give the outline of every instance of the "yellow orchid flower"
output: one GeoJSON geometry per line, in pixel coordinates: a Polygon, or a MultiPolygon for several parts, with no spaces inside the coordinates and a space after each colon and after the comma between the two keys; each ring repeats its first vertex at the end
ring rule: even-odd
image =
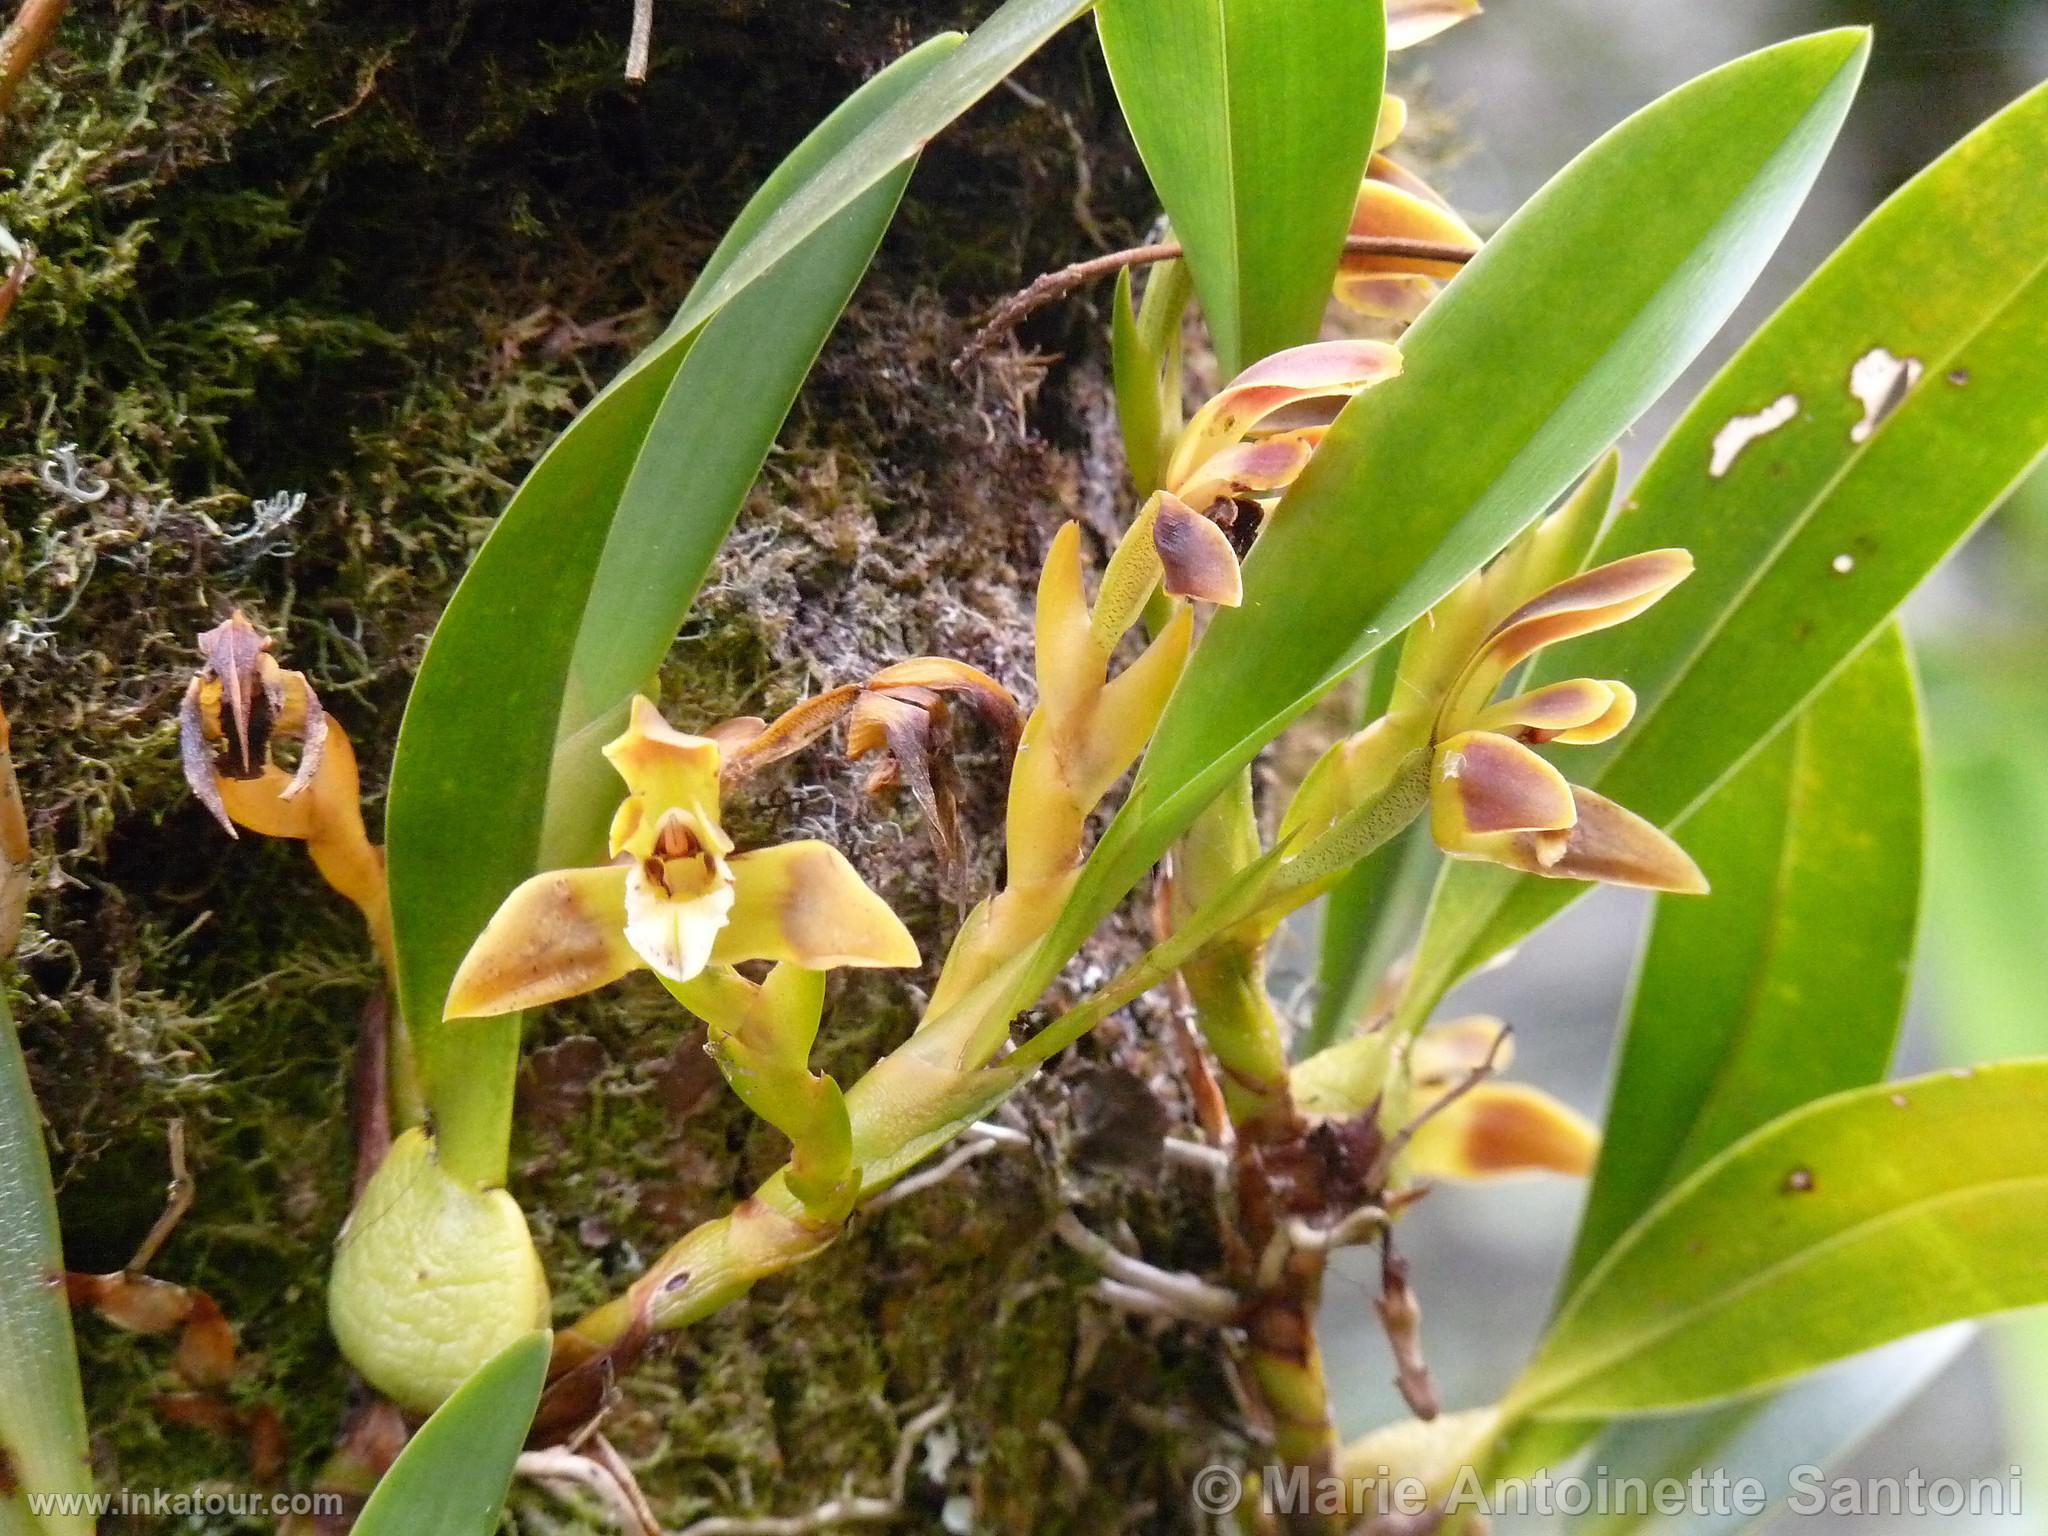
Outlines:
{"type": "Polygon", "coordinates": [[[1444,691],[1432,731],[1430,790],[1432,835],[1446,853],[1549,877],[1586,879],[1681,893],[1703,893],[1707,885],[1696,864],[1661,830],[1594,792],[1569,784],[1557,769],[1532,749],[1536,743],[1591,744],[1609,740],[1633,718],[1636,697],[1623,683],[1582,678],[1553,683],[1493,704],[1492,695],[1511,671],[1546,645],[1622,623],[1652,605],[1692,572],[1692,559],[1685,551],[1667,548],[1627,557],[1563,580],[1518,606],[1489,630],[1444,691]]]}
{"type": "Polygon", "coordinates": [[[1409,1139],[1398,1164],[1404,1179],[1449,1178],[1468,1182],[1543,1171],[1578,1177],[1589,1175],[1598,1151],[1598,1132],[1582,1116],[1536,1087],[1495,1078],[1513,1063],[1512,1037],[1498,1018],[1474,1014],[1429,1027],[1407,1044],[1396,1067],[1398,1039],[1386,1029],[1365,1032],[1307,1058],[1291,1069],[1290,1088],[1302,1112],[1320,1119],[1346,1119],[1380,1107],[1387,1132],[1408,1130],[1409,1139]]]}
{"type": "Polygon", "coordinates": [[[1091,630],[1105,650],[1127,629],[1159,585],[1169,597],[1236,606],[1242,597],[1239,563],[1255,538],[1268,509],[1297,479],[1343,405],[1362,390],[1400,374],[1402,356],[1392,344],[1368,339],[1311,343],[1276,353],[1247,368],[1202,406],[1189,420],[1168,460],[1160,490],[1148,499],[1104,572],[1091,630]]]}
{"type": "Polygon", "coordinates": [[[1546,684],[1495,702],[1493,696],[1512,672],[1546,646],[1622,623],[1647,609],[1692,572],[1691,555],[1678,549],[1652,550],[1558,579],[1578,565],[1609,499],[1611,464],[1558,511],[1453,590],[1407,632],[1388,713],[1330,748],[1304,778],[1281,827],[1306,848],[1353,807],[1368,803],[1421,751],[1426,751],[1432,835],[1450,856],[1492,862],[1533,874],[1696,894],[1708,888],[1697,866],[1664,831],[1592,791],[1571,785],[1534,747],[1602,743],[1625,729],[1635,712],[1635,695],[1623,682],[1580,678],[1546,684]]]}
{"type": "Polygon", "coordinates": [[[635,697],[628,730],[603,750],[629,789],[610,827],[611,864],[535,875],[511,893],[471,948],[456,975],[445,1010],[450,1018],[487,1016],[538,1006],[599,988],[636,969],[651,969],[673,983],[691,982],[708,968],[757,960],[786,961],[811,970],[845,967],[909,967],[920,963],[916,945],[898,918],[835,848],[811,839],[740,853],[720,822],[721,742],[672,729],[649,699],[635,697]]]}

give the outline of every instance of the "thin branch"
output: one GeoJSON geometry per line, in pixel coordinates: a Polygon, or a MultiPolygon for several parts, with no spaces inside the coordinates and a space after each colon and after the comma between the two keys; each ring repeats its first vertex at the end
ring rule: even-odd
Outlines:
{"type": "Polygon", "coordinates": [[[1366,1186],[1371,1189],[1382,1189],[1396,1161],[1422,1127],[1494,1074],[1501,1051],[1512,1033],[1511,1027],[1504,1024],[1491,1043],[1486,1058],[1440,1098],[1424,1109],[1387,1141],[1367,1175],[1366,1186]]]}
{"type": "Polygon", "coordinates": [[[67,8],[68,0],[22,0],[13,20],[0,37],[0,112],[5,110],[30,67],[42,52],[67,8]]]}
{"type": "Polygon", "coordinates": [[[173,1119],[168,1126],[169,1155],[171,1174],[165,1207],[125,1268],[125,1273],[132,1275],[145,1274],[159,1251],[189,1211],[195,1199],[195,1187],[190,1175],[186,1157],[184,1124],[182,1119],[173,1119]]]}
{"type": "MultiPolygon", "coordinates": [[[[1034,311],[1089,284],[1123,271],[1183,257],[1185,251],[1179,242],[1161,242],[1108,253],[1045,274],[1003,303],[969,341],[953,364],[956,373],[1013,330],[1034,311]]],[[[1345,239],[1346,255],[1375,255],[1402,259],[1464,263],[1474,252],[1459,244],[1387,237],[1356,236],[1345,239]]]]}

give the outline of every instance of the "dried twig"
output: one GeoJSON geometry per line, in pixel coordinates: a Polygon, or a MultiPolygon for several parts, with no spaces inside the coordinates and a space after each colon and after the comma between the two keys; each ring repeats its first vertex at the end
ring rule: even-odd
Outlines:
{"type": "Polygon", "coordinates": [[[195,1193],[186,1158],[185,1131],[182,1119],[173,1119],[168,1126],[169,1157],[171,1174],[165,1207],[125,1268],[128,1275],[141,1275],[146,1273],[157,1254],[191,1208],[195,1193]]]}
{"type": "MultiPolygon", "coordinates": [[[[1082,287],[1125,270],[1180,258],[1185,253],[1179,242],[1161,242],[1118,251],[1091,258],[1045,274],[1003,303],[962,349],[953,366],[956,373],[964,371],[968,364],[1009,333],[1034,311],[1082,287]]],[[[1347,237],[1345,254],[1463,263],[1473,254],[1468,248],[1456,244],[1385,237],[1347,237]]]]}
{"type": "Polygon", "coordinates": [[[1373,1302],[1396,1362],[1396,1384],[1404,1401],[1419,1420],[1435,1419],[1441,1411],[1439,1394],[1421,1350],[1421,1309],[1408,1280],[1408,1263],[1395,1252],[1389,1232],[1382,1235],[1382,1294],[1373,1302]]]}
{"type": "Polygon", "coordinates": [[[1375,1160],[1366,1180],[1367,1188],[1382,1189],[1396,1161],[1422,1127],[1490,1077],[1496,1069],[1500,1053],[1512,1033],[1511,1027],[1503,1025],[1491,1044],[1485,1059],[1469,1071],[1466,1077],[1418,1114],[1388,1140],[1375,1160]]]}
{"type": "Polygon", "coordinates": [[[4,111],[28,70],[44,49],[67,8],[68,0],[22,0],[13,20],[0,37],[0,111],[4,111]]]}

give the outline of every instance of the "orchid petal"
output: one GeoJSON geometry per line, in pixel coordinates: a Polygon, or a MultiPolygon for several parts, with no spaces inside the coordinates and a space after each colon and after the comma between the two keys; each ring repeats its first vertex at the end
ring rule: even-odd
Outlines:
{"type": "Polygon", "coordinates": [[[865,686],[872,692],[913,686],[964,698],[982,720],[1002,738],[1006,751],[1014,753],[1025,717],[1013,694],[990,675],[966,663],[944,657],[928,656],[909,659],[878,671],[865,686]]]}
{"type": "Polygon", "coordinates": [[[1540,876],[1585,880],[1683,894],[1705,894],[1709,885],[1696,864],[1672,838],[1649,822],[1589,790],[1573,786],[1576,819],[1568,831],[1513,834],[1483,856],[1493,861],[1540,876]]]}
{"type": "Polygon", "coordinates": [[[1372,147],[1375,152],[1395,142],[1405,130],[1409,115],[1406,100],[1393,92],[1385,92],[1382,96],[1372,147]]]}
{"type": "Polygon", "coordinates": [[[1188,507],[1205,512],[1216,500],[1269,493],[1289,486],[1305,467],[1327,429],[1310,428],[1225,447],[1195,469],[1178,495],[1188,507]]]}
{"type": "Polygon", "coordinates": [[[1618,625],[1646,610],[1688,577],[1695,567],[1691,555],[1683,549],[1660,549],[1627,557],[1570,577],[1521,605],[1497,626],[1484,645],[1489,662],[1504,672],[1545,646],[1618,625]]]}
{"type": "Polygon", "coordinates": [[[1441,848],[1455,855],[1488,857],[1501,836],[1536,831],[1559,831],[1571,827],[1576,816],[1572,789],[1557,769],[1526,746],[1493,732],[1469,731],[1439,745],[1434,759],[1431,791],[1433,835],[1441,848]]]}
{"type": "Polygon", "coordinates": [[[1169,597],[1202,600],[1233,608],[1242,602],[1242,581],[1238,558],[1222,528],[1170,494],[1161,497],[1152,529],[1153,545],[1162,565],[1162,587],[1169,597]]]}
{"type": "Polygon", "coordinates": [[[718,934],[710,959],[725,966],[752,960],[789,961],[813,971],[838,967],[912,967],[920,963],[916,944],[892,910],[866,884],[842,854],[824,842],[805,840],[741,854],[730,861],[735,899],[727,921],[718,934]]]}
{"type": "Polygon", "coordinates": [[[536,1007],[595,990],[642,966],[642,959],[625,938],[627,866],[619,865],[549,872],[529,878],[511,893],[470,948],[455,976],[443,1013],[450,1019],[491,1016],[536,1007]]]}
{"type": "Polygon", "coordinates": [[[1406,1169],[1412,1176],[1480,1180],[1546,1171],[1581,1178],[1590,1173],[1599,1151],[1599,1134],[1585,1118],[1544,1092],[1524,1084],[1487,1082],[1468,1089],[1432,1115],[1426,1106],[1406,1153],[1406,1169]]]}
{"type": "Polygon", "coordinates": [[[1603,740],[1619,731],[1633,713],[1634,693],[1617,684],[1582,678],[1553,683],[1490,705],[1474,718],[1470,728],[1500,732],[1526,740],[1603,740]],[[1577,733],[1600,728],[1619,715],[1612,729],[1588,739],[1577,733]]]}
{"type": "Polygon", "coordinates": [[[715,740],[674,730],[647,697],[634,696],[628,729],[603,748],[604,754],[644,808],[658,814],[671,808],[687,806],[715,823],[719,804],[720,747],[715,740]]]}
{"type": "Polygon", "coordinates": [[[1247,368],[1196,413],[1183,434],[1167,473],[1167,486],[1177,489],[1218,451],[1239,440],[1278,410],[1301,401],[1354,394],[1366,387],[1398,375],[1401,367],[1400,351],[1388,343],[1363,340],[1312,343],[1276,353],[1247,368]]]}
{"type": "Polygon", "coordinates": [[[1407,1052],[1407,1067],[1417,1093],[1427,1097],[1453,1086],[1480,1070],[1506,1071],[1514,1059],[1514,1038],[1500,1018],[1484,1014],[1464,1016],[1428,1026],[1415,1037],[1407,1052]]]}
{"type": "Polygon", "coordinates": [[[853,685],[844,685],[804,700],[755,733],[726,757],[721,774],[723,784],[739,782],[758,770],[797,753],[826,733],[843,717],[860,690],[853,685]]]}
{"type": "Polygon", "coordinates": [[[1387,8],[1387,46],[1390,51],[1406,49],[1433,38],[1453,26],[1481,13],[1480,0],[1389,0],[1387,8]]]}
{"type": "Polygon", "coordinates": [[[1604,680],[1601,685],[1610,691],[1612,701],[1608,709],[1599,717],[1584,724],[1558,731],[1552,739],[1558,743],[1569,745],[1589,745],[1607,741],[1620,733],[1632,720],[1636,711],[1637,700],[1634,691],[1618,681],[1604,680]]]}
{"type": "Polygon", "coordinates": [[[704,970],[735,903],[732,874],[724,860],[707,850],[687,857],[649,859],[629,867],[625,890],[626,938],[645,963],[658,974],[678,983],[690,980],[704,970]]]}
{"type": "Polygon", "coordinates": [[[1564,579],[1524,602],[1499,622],[1473,653],[1446,699],[1443,718],[1446,729],[1455,729],[1478,711],[1510,670],[1544,647],[1618,625],[1645,611],[1691,574],[1694,560],[1682,549],[1659,549],[1627,557],[1564,579]]]}

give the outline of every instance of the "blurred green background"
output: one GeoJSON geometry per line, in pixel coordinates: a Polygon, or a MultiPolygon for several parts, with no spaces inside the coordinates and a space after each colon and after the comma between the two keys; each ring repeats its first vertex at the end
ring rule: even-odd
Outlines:
{"type": "MultiPolygon", "coordinates": [[[[1490,0],[1486,16],[1397,61],[1395,88],[1412,95],[1439,186],[1483,229],[1492,227],[1590,140],[1660,92],[1749,48],[1819,27],[1868,22],[1877,30],[1870,71],[1853,116],[1806,209],[1763,280],[1717,344],[1623,448],[1636,465],[1727,355],[1883,197],[1977,123],[2048,74],[2048,0],[1490,0]]],[[[1928,713],[1932,795],[1920,973],[1899,1068],[2048,1051],[2048,475],[2038,473],[1907,610],[1928,713]]],[[[1472,1189],[1440,1188],[1408,1223],[1404,1241],[1426,1309],[1425,1343],[1450,1407],[1487,1403],[1509,1382],[1547,1315],[1584,1191],[1559,1179],[1472,1189]]],[[[2048,1319],[1993,1324],[1938,1381],[1836,1469],[1851,1476],[2004,1477],[2020,1466],[2026,1506],[2016,1518],[1776,1516],[1767,1529],[1818,1532],[2048,1533],[2048,1319]]],[[[1603,890],[1525,948],[1512,964],[1463,988],[1446,1010],[1499,1012],[1518,1028],[1517,1074],[1539,1082],[1592,1115],[1602,1112],[1622,998],[1647,909],[1641,900],[1603,890]]],[[[1341,1425],[1348,1435],[1404,1415],[1370,1306],[1377,1266],[1355,1252],[1331,1284],[1327,1330],[1341,1425]]]]}

